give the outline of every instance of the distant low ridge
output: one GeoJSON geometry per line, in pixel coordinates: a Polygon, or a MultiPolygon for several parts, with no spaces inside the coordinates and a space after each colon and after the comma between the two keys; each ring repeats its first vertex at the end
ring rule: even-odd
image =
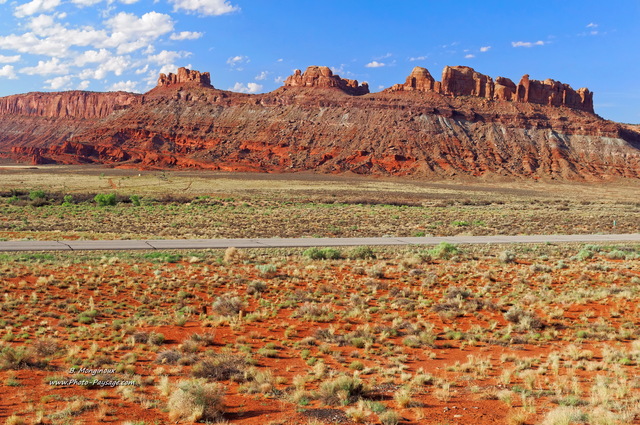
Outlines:
{"type": "Polygon", "coordinates": [[[415,67],[403,84],[397,84],[378,93],[370,93],[368,84],[339,77],[327,67],[311,66],[288,77],[281,88],[269,93],[251,95],[215,89],[209,73],[180,68],[177,73],[161,74],[156,87],[143,95],[128,93],[97,93],[87,92],[31,93],[0,98],[0,155],[34,163],[93,163],[124,167],[153,168],[200,168],[231,171],[348,173],[426,177],[493,176],[544,179],[591,180],[640,177],[640,133],[637,127],[604,120],[593,112],[593,92],[548,79],[540,81],[523,76],[518,84],[505,77],[492,78],[465,66],[446,66],[439,82],[425,68],[415,67]]]}

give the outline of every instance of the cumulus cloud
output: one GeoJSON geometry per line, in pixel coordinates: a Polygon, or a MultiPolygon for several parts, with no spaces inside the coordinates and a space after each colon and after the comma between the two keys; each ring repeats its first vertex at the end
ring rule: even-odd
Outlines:
{"type": "Polygon", "coordinates": [[[475,55],[471,54],[468,54],[464,56],[466,57],[464,58],[468,59],[475,58],[475,55]]]}
{"type": "Polygon", "coordinates": [[[137,91],[138,83],[130,80],[126,80],[128,81],[121,81],[114,84],[109,87],[108,91],[120,91],[135,92],[137,91]]]}
{"type": "Polygon", "coordinates": [[[255,80],[260,81],[266,80],[268,76],[269,72],[265,71],[263,71],[255,77],[255,80]]]}
{"type": "Polygon", "coordinates": [[[21,5],[16,7],[14,13],[15,17],[23,17],[33,15],[39,13],[48,12],[53,10],[60,5],[61,1],[59,0],[32,0],[32,1],[21,5]]]}
{"type": "Polygon", "coordinates": [[[87,80],[83,80],[77,85],[76,89],[79,90],[85,90],[89,87],[90,83],[91,82],[87,80]]]}
{"type": "Polygon", "coordinates": [[[20,72],[25,74],[32,75],[44,75],[67,74],[69,71],[69,65],[61,62],[58,58],[52,58],[51,60],[45,61],[38,61],[38,65],[33,67],[26,67],[21,69],[20,72]]]}
{"type": "Polygon", "coordinates": [[[171,34],[170,39],[173,40],[194,40],[202,37],[203,36],[202,32],[183,31],[179,33],[175,33],[171,34]]]}
{"type": "Polygon", "coordinates": [[[229,88],[229,90],[243,93],[256,93],[262,90],[263,86],[259,84],[251,82],[250,82],[245,85],[241,84],[243,83],[236,82],[234,86],[231,88],[229,88]]]}
{"type": "Polygon", "coordinates": [[[480,47],[480,52],[484,52],[482,53],[489,51],[491,48],[491,46],[482,46],[484,47],[480,47]]]}
{"type": "Polygon", "coordinates": [[[73,77],[69,75],[61,76],[46,80],[45,81],[48,85],[46,88],[54,90],[68,89],[73,77]]]}
{"type": "Polygon", "coordinates": [[[522,42],[524,41],[511,42],[513,48],[514,47],[524,47],[529,48],[535,46],[541,46],[546,45],[544,41],[538,40],[540,41],[532,42],[522,42]]]}
{"type": "Polygon", "coordinates": [[[597,28],[598,26],[598,24],[594,23],[590,23],[585,27],[590,28],[597,28]]]}
{"type": "Polygon", "coordinates": [[[6,65],[0,68],[0,78],[16,79],[17,77],[16,72],[15,74],[14,66],[10,65],[6,65]]]}
{"type": "Polygon", "coordinates": [[[417,57],[411,57],[410,56],[409,61],[413,62],[414,61],[422,61],[427,59],[427,56],[419,56],[417,57]]]}
{"type": "Polygon", "coordinates": [[[0,63],[14,63],[20,60],[21,56],[19,55],[12,56],[8,56],[0,55],[0,63]]]}
{"type": "Polygon", "coordinates": [[[108,40],[104,42],[105,47],[116,47],[119,54],[132,52],[146,46],[151,42],[163,35],[173,31],[173,19],[168,15],[156,12],[149,12],[139,17],[133,14],[121,12],[107,21],[106,25],[112,29],[112,33],[108,40]]]}
{"type": "Polygon", "coordinates": [[[174,5],[174,11],[183,10],[189,12],[209,16],[216,16],[238,11],[239,7],[235,6],[224,0],[170,0],[168,1],[174,5]]]}
{"type": "Polygon", "coordinates": [[[375,68],[384,67],[385,65],[386,64],[381,62],[375,61],[373,61],[365,65],[365,67],[370,68],[375,68]]]}

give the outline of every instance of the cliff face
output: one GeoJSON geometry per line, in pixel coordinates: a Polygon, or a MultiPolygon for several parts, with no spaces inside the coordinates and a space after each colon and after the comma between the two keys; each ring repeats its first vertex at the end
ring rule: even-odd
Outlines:
{"type": "Polygon", "coordinates": [[[489,100],[515,101],[553,106],[562,106],[593,113],[593,94],[586,88],[575,90],[568,85],[549,79],[542,81],[530,80],[528,75],[523,76],[517,87],[510,79],[503,77],[497,77],[495,81],[490,77],[477,72],[472,68],[464,66],[446,66],[442,72],[442,82],[435,81],[427,69],[415,67],[405,83],[393,86],[387,91],[414,91],[433,92],[451,96],[471,96],[485,98],[489,100]]]}
{"type": "MultiPolygon", "coordinates": [[[[328,68],[312,67],[290,77],[282,88],[266,94],[248,95],[223,91],[201,85],[185,86],[183,82],[156,88],[128,106],[77,130],[62,143],[13,147],[12,155],[31,161],[68,163],[91,162],[133,167],[190,167],[237,171],[287,172],[309,170],[327,173],[349,172],[379,175],[443,176],[462,175],[478,176],[491,175],[537,178],[596,180],[619,176],[640,178],[640,134],[634,126],[622,126],[580,109],[568,107],[566,88],[545,83],[543,87],[519,85],[499,77],[495,81],[464,66],[449,70],[440,84],[425,69],[416,67],[405,82],[380,93],[362,95],[363,85],[333,75],[328,68]],[[535,103],[549,93],[563,93],[563,103],[558,103],[557,94],[551,103],[535,103]],[[520,99],[520,86],[526,96],[520,99]]],[[[6,134],[6,126],[0,120],[0,138],[6,134]]]]}
{"type": "Polygon", "coordinates": [[[11,147],[20,146],[47,146],[52,144],[61,143],[79,133],[95,125],[97,121],[139,103],[142,95],[120,92],[100,93],[76,91],[55,93],[45,93],[37,92],[0,98],[0,152],[7,152],[11,147]]]}

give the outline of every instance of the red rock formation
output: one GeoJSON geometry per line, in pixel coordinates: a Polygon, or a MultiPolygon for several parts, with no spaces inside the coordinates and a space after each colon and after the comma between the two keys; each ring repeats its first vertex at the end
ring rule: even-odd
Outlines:
{"type": "Polygon", "coordinates": [[[22,95],[16,95],[0,98],[0,115],[8,115],[35,116],[49,118],[61,118],[90,119],[103,118],[117,110],[125,108],[140,101],[140,95],[131,93],[119,92],[102,93],[79,91],[68,91],[70,92],[47,93],[35,92],[22,95]]]}
{"type": "MultiPolygon", "coordinates": [[[[578,90],[575,96],[561,83],[515,85],[506,78],[491,79],[468,68],[452,67],[447,71],[446,86],[450,94],[444,95],[425,69],[415,69],[405,83],[380,93],[353,96],[345,87],[355,89],[363,87],[333,75],[327,68],[313,67],[289,78],[286,86],[270,93],[250,95],[180,84],[155,89],[123,110],[116,110],[104,118],[86,119],[4,114],[0,115],[0,154],[12,147],[14,157],[41,163],[99,163],[130,167],[182,167],[226,170],[283,172],[312,170],[325,173],[348,172],[383,175],[446,176],[457,175],[492,175],[533,178],[604,179],[619,176],[640,179],[640,132],[637,127],[612,123],[584,110],[553,106],[583,105],[589,93],[578,90]],[[337,90],[316,90],[318,86],[337,90]],[[35,136],[39,142],[31,145],[35,136]]],[[[45,115],[46,108],[34,108],[45,115]]]]}
{"type": "Polygon", "coordinates": [[[178,69],[177,74],[170,73],[167,75],[161,73],[158,80],[157,85],[159,87],[164,87],[174,85],[188,85],[212,88],[209,72],[200,73],[199,71],[192,70],[182,67],[178,69]]]}
{"type": "Polygon", "coordinates": [[[446,66],[443,71],[442,76],[442,94],[457,96],[471,96],[484,97],[489,99],[493,99],[494,86],[492,78],[477,72],[472,68],[464,66],[454,66],[452,67],[446,66]]]}
{"type": "Polygon", "coordinates": [[[330,68],[322,66],[311,66],[303,73],[298,69],[284,81],[284,87],[309,87],[332,88],[337,88],[350,95],[363,95],[369,93],[369,88],[366,82],[359,85],[357,80],[344,79],[333,73],[330,68]]]}
{"type": "Polygon", "coordinates": [[[517,100],[521,102],[527,102],[555,106],[565,106],[576,109],[594,113],[593,104],[593,94],[586,88],[581,88],[576,91],[568,85],[549,79],[542,81],[534,80],[530,80],[528,74],[523,76],[517,88],[517,100]]]}
{"type": "Polygon", "coordinates": [[[513,81],[507,78],[503,77],[497,77],[495,81],[494,88],[494,99],[496,100],[513,101],[517,88],[513,81]]]}
{"type": "Polygon", "coordinates": [[[427,69],[415,66],[411,73],[407,78],[404,84],[397,84],[386,90],[389,91],[413,91],[432,92],[434,91],[439,92],[439,86],[437,91],[434,86],[436,82],[427,69]]]}

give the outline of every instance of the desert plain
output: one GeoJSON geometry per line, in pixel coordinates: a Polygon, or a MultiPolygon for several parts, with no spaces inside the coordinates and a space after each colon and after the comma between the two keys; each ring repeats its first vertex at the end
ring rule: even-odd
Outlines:
{"type": "MultiPolygon", "coordinates": [[[[442,245],[438,246],[160,251],[29,252],[0,254],[0,275],[3,288],[0,363],[0,418],[7,424],[163,424],[167,423],[300,424],[631,424],[640,421],[639,245],[625,244],[442,245]]],[[[312,173],[264,174],[180,171],[144,171],[82,166],[21,166],[1,164],[0,237],[6,240],[292,237],[639,233],[640,215],[636,180],[618,180],[597,185],[554,181],[435,180],[316,175],[312,173]]]]}

